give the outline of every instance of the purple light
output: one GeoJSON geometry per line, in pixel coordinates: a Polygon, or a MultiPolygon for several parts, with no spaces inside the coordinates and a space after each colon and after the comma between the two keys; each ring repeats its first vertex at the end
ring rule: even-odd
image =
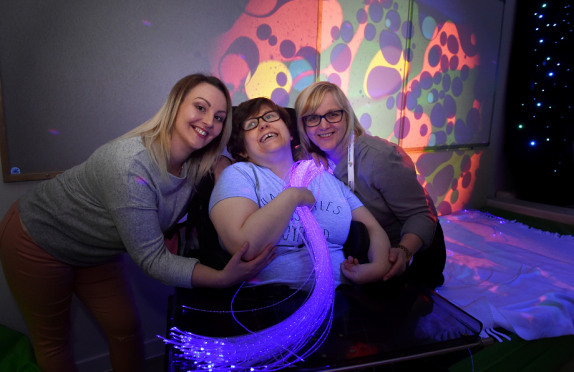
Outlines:
{"type": "Polygon", "coordinates": [[[136,176],[136,182],[141,185],[146,185],[148,184],[146,180],[143,178],[139,176],[136,176]]]}
{"type": "MultiPolygon", "coordinates": [[[[321,228],[312,214],[309,207],[297,207],[296,212],[300,218],[300,223],[305,230],[307,240],[304,240],[314,266],[315,282],[307,300],[297,311],[284,321],[261,331],[253,332],[238,323],[250,333],[240,336],[219,338],[202,336],[172,328],[168,339],[162,337],[165,343],[170,343],[182,352],[181,357],[194,361],[196,369],[214,371],[227,371],[232,368],[241,371],[270,371],[284,368],[305,358],[312,353],[323,343],[331,328],[334,297],[334,283],[333,272],[328,245],[321,228]]],[[[322,166],[317,167],[312,159],[294,164],[287,187],[306,187],[313,179],[324,171],[322,166]]],[[[233,300],[230,307],[233,314],[233,300]]]]}

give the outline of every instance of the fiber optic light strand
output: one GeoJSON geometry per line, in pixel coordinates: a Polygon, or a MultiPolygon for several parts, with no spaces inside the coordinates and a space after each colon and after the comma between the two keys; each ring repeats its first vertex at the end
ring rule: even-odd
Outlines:
{"type": "MultiPolygon", "coordinates": [[[[211,371],[271,371],[280,369],[302,360],[312,353],[323,343],[331,327],[334,298],[334,280],[328,246],[322,230],[308,207],[297,207],[296,212],[308,238],[304,240],[312,261],[315,273],[315,282],[307,301],[294,313],[284,321],[263,330],[239,336],[227,337],[207,337],[172,328],[168,339],[159,336],[166,343],[171,343],[182,352],[179,357],[193,361],[197,369],[211,371]]],[[[292,169],[287,187],[305,187],[318,175],[323,171],[322,166],[317,167],[313,160],[296,163],[292,169]]]]}

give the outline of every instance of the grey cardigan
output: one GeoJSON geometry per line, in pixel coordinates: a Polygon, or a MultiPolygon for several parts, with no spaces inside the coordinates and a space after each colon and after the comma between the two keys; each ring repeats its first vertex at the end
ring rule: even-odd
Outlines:
{"type": "MultiPolygon", "coordinates": [[[[356,138],[354,147],[355,157],[354,171],[355,175],[355,193],[361,201],[374,216],[387,233],[392,245],[398,244],[403,234],[412,233],[420,237],[424,243],[421,250],[429,246],[432,241],[436,227],[437,214],[433,201],[418,181],[414,165],[412,161],[402,148],[383,139],[365,134],[356,138]]],[[[340,161],[333,172],[337,178],[348,184],[347,161],[340,161]]]]}
{"type": "Polygon", "coordinates": [[[163,234],[184,216],[194,185],[187,180],[186,170],[180,178],[170,175],[168,179],[162,176],[139,137],[125,139],[112,141],[95,150],[87,161],[68,170],[53,179],[42,182],[20,198],[19,211],[22,220],[34,240],[51,255],[67,264],[83,266],[95,265],[109,260],[126,251],[146,274],[166,284],[191,288],[191,276],[197,260],[173,255],[165,247],[163,234]]]}

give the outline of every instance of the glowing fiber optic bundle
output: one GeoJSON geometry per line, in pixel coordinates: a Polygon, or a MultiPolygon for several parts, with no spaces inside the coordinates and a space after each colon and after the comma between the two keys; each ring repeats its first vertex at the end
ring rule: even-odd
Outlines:
{"type": "MultiPolygon", "coordinates": [[[[196,368],[211,371],[270,371],[280,369],[305,358],[317,349],[325,339],[331,327],[334,296],[334,282],[328,246],[322,230],[308,207],[297,207],[296,212],[299,216],[307,238],[305,242],[312,261],[315,273],[315,282],[307,301],[287,319],[271,327],[244,335],[231,337],[207,337],[171,328],[170,339],[164,338],[164,342],[173,344],[182,351],[182,357],[194,361],[196,368]]],[[[318,175],[323,171],[322,167],[317,167],[313,161],[304,161],[295,164],[291,171],[289,184],[285,187],[305,187],[318,175]]]]}

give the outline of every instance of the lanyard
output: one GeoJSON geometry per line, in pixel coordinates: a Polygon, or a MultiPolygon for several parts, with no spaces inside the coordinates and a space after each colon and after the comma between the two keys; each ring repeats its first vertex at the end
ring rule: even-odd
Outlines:
{"type": "Polygon", "coordinates": [[[348,157],[347,161],[348,175],[348,185],[352,192],[354,192],[354,130],[350,135],[349,139],[348,150],[348,157]]]}

